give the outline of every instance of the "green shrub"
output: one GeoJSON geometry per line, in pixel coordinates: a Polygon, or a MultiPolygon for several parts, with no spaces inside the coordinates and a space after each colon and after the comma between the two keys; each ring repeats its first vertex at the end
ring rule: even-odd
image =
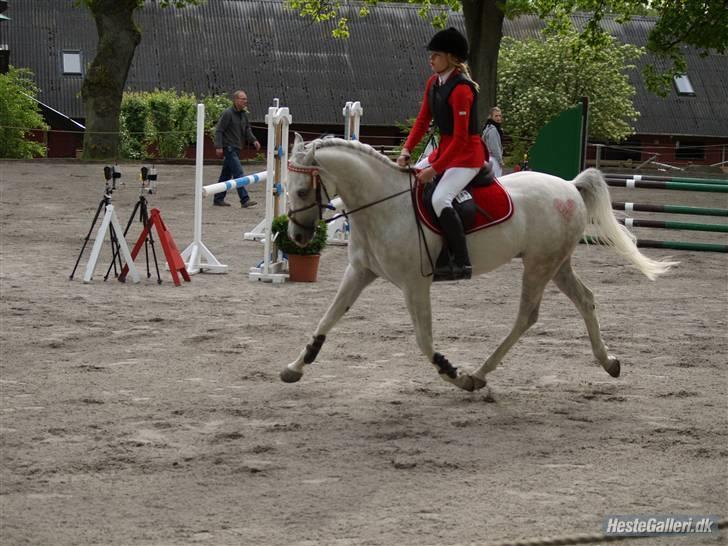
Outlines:
{"type": "Polygon", "coordinates": [[[181,140],[182,140],[175,129],[175,110],[177,96],[173,90],[159,91],[158,90],[151,94],[149,101],[149,114],[150,130],[148,136],[148,143],[155,148],[159,157],[168,158],[180,157],[181,153],[181,140]]]}
{"type": "Polygon", "coordinates": [[[38,89],[33,80],[33,74],[30,70],[11,67],[7,74],[0,74],[0,158],[31,158],[35,156],[44,156],[47,150],[45,145],[29,139],[32,129],[48,130],[48,126],[44,122],[38,103],[34,99],[38,93],[38,89]]]}
{"type": "Polygon", "coordinates": [[[149,112],[147,93],[139,92],[129,92],[124,94],[122,101],[122,109],[120,118],[121,150],[122,157],[133,159],[143,159],[146,155],[146,146],[147,120],[149,112]]]}
{"type": "Polygon", "coordinates": [[[124,94],[120,119],[121,147],[122,156],[131,159],[141,159],[147,157],[151,151],[161,158],[183,158],[186,148],[196,141],[197,102],[202,102],[205,106],[205,132],[214,138],[215,125],[223,110],[230,105],[230,98],[224,95],[208,96],[198,100],[193,94],[178,93],[173,89],[150,92],[128,92],[124,94]]]}
{"type": "Polygon", "coordinates": [[[285,215],[280,215],[273,219],[271,229],[271,233],[275,238],[275,243],[279,250],[287,254],[307,255],[320,254],[327,243],[327,227],[325,221],[320,220],[317,225],[316,231],[313,238],[306,247],[300,247],[293,242],[288,236],[288,217],[285,215]]]}
{"type": "Polygon", "coordinates": [[[215,136],[216,125],[223,111],[231,105],[231,100],[229,96],[223,95],[215,95],[211,96],[204,96],[201,102],[205,105],[205,129],[207,134],[214,140],[215,136]]]}

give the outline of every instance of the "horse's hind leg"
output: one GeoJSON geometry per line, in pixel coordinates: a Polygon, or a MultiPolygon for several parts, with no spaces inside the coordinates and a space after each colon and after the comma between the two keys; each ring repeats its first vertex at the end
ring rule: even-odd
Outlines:
{"type": "Polygon", "coordinates": [[[349,264],[345,272],[336,295],[317,327],[312,342],[303,349],[296,360],[288,365],[280,374],[282,381],[291,383],[297,381],[302,377],[304,365],[312,363],[315,359],[325,340],[326,335],[353,304],[364,288],[378,277],[369,270],[356,268],[349,264]]]}
{"type": "Polygon", "coordinates": [[[544,290],[558,266],[552,262],[551,265],[541,263],[536,265],[524,259],[524,269],[522,283],[521,297],[518,315],[511,331],[484,363],[472,376],[476,379],[484,382],[486,375],[495,369],[510,349],[531,326],[537,322],[539,310],[544,290]]]}
{"type": "Polygon", "coordinates": [[[620,364],[617,358],[608,354],[607,349],[601,337],[600,329],[595,309],[595,302],[592,292],[582,283],[573,270],[570,259],[566,259],[554,278],[554,282],[558,287],[575,305],[581,314],[585,322],[592,347],[593,354],[602,367],[613,377],[618,377],[620,373],[620,364]]]}

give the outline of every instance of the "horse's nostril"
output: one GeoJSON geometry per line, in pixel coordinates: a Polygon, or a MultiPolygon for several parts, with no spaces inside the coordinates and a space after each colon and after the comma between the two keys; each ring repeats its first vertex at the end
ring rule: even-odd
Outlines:
{"type": "Polygon", "coordinates": [[[302,243],[302,235],[299,233],[297,233],[294,238],[297,243],[302,243]]]}

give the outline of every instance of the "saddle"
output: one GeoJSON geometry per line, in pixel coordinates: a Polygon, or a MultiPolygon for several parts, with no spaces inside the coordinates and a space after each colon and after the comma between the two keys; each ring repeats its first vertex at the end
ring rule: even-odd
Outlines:
{"type": "MultiPolygon", "coordinates": [[[[513,215],[514,209],[511,198],[493,174],[491,166],[487,163],[459,195],[453,201],[453,207],[460,217],[466,234],[490,227],[506,221],[513,215]]],[[[438,175],[431,184],[418,184],[416,188],[416,212],[422,223],[435,233],[441,234],[442,232],[432,206],[432,195],[442,175],[438,175]]]]}

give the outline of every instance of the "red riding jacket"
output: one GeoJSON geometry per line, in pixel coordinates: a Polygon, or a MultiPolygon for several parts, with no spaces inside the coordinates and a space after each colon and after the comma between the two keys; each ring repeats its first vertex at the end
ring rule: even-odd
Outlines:
{"type": "MultiPolygon", "coordinates": [[[[487,160],[485,148],[478,131],[472,135],[470,130],[472,112],[475,99],[475,91],[466,82],[459,82],[452,90],[447,100],[451,110],[453,122],[452,134],[446,134],[441,131],[441,139],[438,147],[428,158],[430,165],[439,175],[449,168],[458,167],[475,168],[482,167],[487,160]]],[[[438,74],[433,74],[427,81],[423,101],[419,113],[405,144],[407,150],[412,150],[420,141],[427,131],[433,116],[430,103],[431,87],[438,83],[438,74]]],[[[456,70],[448,77],[448,82],[460,73],[456,70]]]]}

